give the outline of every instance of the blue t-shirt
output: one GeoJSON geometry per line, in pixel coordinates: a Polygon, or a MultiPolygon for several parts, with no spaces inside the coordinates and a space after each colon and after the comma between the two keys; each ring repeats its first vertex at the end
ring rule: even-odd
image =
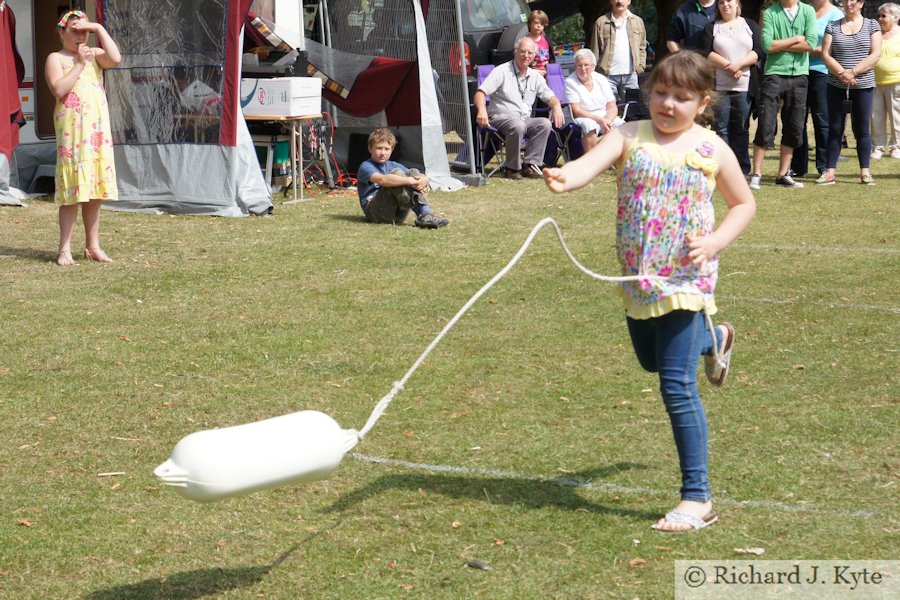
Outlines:
{"type": "Polygon", "coordinates": [[[383,163],[379,164],[370,159],[366,159],[360,166],[357,173],[357,189],[361,205],[364,209],[370,197],[377,193],[380,188],[378,184],[371,182],[371,178],[374,174],[379,173],[386,175],[395,169],[400,169],[407,174],[409,170],[403,165],[395,161],[388,160],[383,163]]]}
{"type": "MultiPolygon", "coordinates": [[[[816,18],[816,25],[818,37],[817,46],[821,46],[823,41],[825,30],[828,23],[832,21],[842,19],[844,15],[843,11],[836,7],[832,7],[827,13],[820,18],[816,18]]],[[[809,62],[809,70],[818,72],[823,74],[827,74],[828,70],[824,62],[821,57],[814,56],[810,53],[809,62]]]]}

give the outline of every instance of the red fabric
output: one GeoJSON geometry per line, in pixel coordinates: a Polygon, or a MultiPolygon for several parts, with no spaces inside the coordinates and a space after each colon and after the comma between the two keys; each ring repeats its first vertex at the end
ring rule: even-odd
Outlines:
{"type": "Polygon", "coordinates": [[[24,78],[24,64],[17,50],[15,42],[15,30],[16,26],[15,17],[10,7],[7,4],[5,9],[2,13],[2,23],[0,23],[0,77],[6,86],[5,93],[0,94],[0,114],[9,115],[9,120],[5,123],[0,123],[0,149],[11,162],[12,152],[19,144],[19,129],[25,122],[18,91],[19,86],[24,78]]]}
{"type": "Polygon", "coordinates": [[[241,74],[241,61],[240,50],[242,29],[251,4],[251,0],[229,0],[227,10],[227,20],[225,41],[226,49],[222,105],[222,118],[220,130],[219,144],[223,146],[236,146],[237,116],[239,109],[239,93],[241,74]]]}
{"type": "Polygon", "coordinates": [[[367,69],[360,73],[352,85],[350,93],[345,100],[325,87],[323,91],[324,98],[345,112],[354,116],[363,117],[370,116],[382,110],[386,113],[389,126],[416,125],[421,124],[418,72],[416,63],[402,60],[375,56],[367,69]]]}

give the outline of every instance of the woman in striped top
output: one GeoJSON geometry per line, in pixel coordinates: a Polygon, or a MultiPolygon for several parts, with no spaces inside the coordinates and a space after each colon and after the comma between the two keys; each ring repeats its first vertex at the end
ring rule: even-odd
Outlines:
{"type": "Polygon", "coordinates": [[[845,17],[827,24],[822,45],[822,57],[829,71],[827,95],[829,123],[827,168],[816,183],[826,185],[835,183],[835,170],[840,151],[846,115],[850,111],[852,129],[856,140],[861,183],[871,185],[875,183],[869,170],[872,147],[870,124],[875,88],[874,65],[880,57],[882,38],[880,27],[875,20],[864,18],[861,13],[864,3],[860,0],[844,0],[845,17]]]}

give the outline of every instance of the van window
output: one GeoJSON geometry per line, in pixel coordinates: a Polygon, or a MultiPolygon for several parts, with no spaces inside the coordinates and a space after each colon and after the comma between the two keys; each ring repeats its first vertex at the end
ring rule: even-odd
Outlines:
{"type": "Polygon", "coordinates": [[[523,8],[523,4],[515,0],[461,0],[463,28],[468,31],[497,30],[512,25],[523,23],[527,21],[527,14],[523,8]]]}

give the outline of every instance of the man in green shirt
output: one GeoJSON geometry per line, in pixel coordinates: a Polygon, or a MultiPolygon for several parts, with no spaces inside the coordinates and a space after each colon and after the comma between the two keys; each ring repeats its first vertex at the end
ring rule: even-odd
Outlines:
{"type": "Polygon", "coordinates": [[[754,141],[753,162],[749,185],[751,189],[759,190],[761,180],[761,170],[766,148],[774,142],[779,104],[781,104],[782,134],[778,175],[775,181],[776,185],[793,188],[802,188],[803,184],[794,180],[788,172],[794,149],[802,143],[802,132],[804,124],[809,66],[809,53],[815,48],[818,39],[815,12],[811,6],[795,0],[782,0],[766,10],[763,16],[762,45],[767,54],[763,81],[759,98],[758,127],[754,141]]]}

